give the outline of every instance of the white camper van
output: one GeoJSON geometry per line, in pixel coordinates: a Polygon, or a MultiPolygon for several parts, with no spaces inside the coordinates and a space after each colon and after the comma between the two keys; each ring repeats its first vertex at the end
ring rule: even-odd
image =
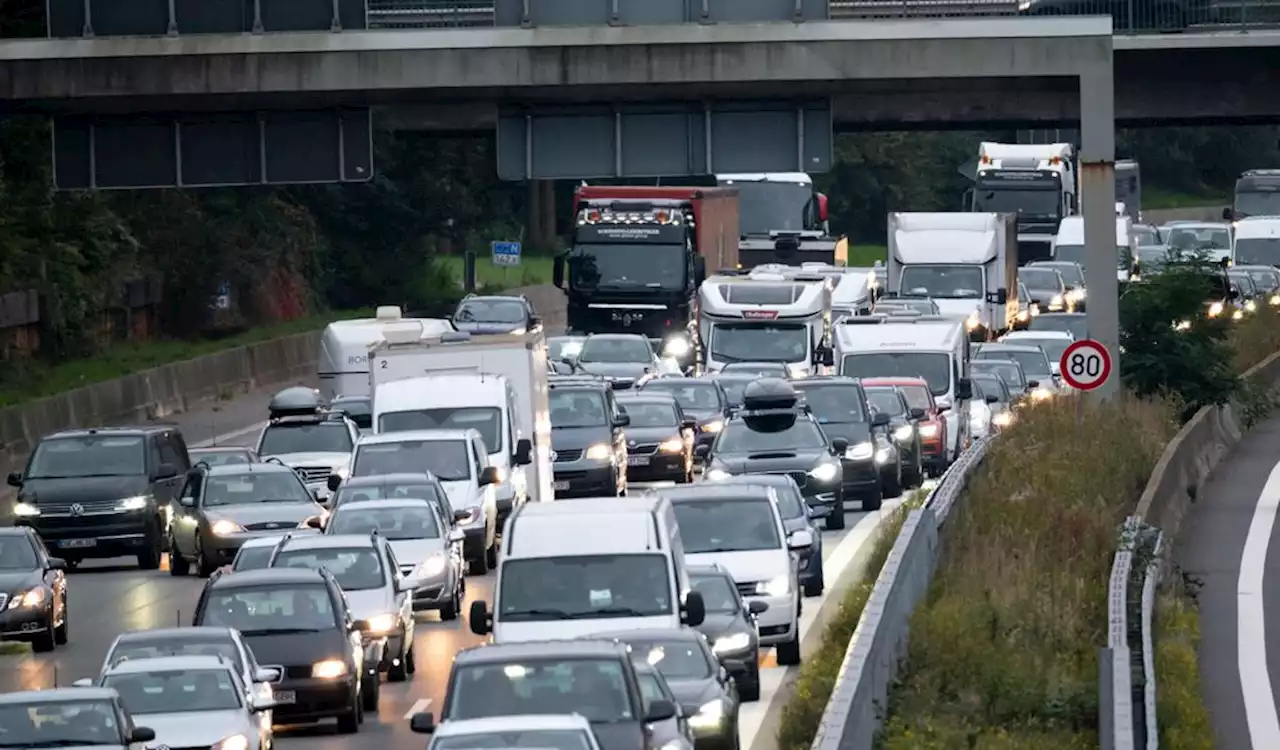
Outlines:
{"type": "MultiPolygon", "coordinates": [[[[381,339],[383,326],[404,320],[400,308],[395,306],[379,306],[374,318],[342,320],[331,322],[323,331],[318,355],[317,372],[321,394],[328,402],[339,396],[370,396],[369,384],[368,351],[371,344],[381,339]]],[[[442,319],[406,319],[421,323],[424,335],[435,335],[455,329],[450,321],[442,319]]]]}

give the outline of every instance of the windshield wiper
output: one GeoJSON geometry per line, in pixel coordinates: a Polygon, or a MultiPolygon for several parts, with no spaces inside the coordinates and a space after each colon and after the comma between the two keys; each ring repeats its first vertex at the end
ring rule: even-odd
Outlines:
{"type": "Polygon", "coordinates": [[[574,615],[559,609],[549,609],[531,608],[531,609],[508,612],[501,613],[501,618],[506,619],[520,617],[545,617],[557,619],[570,619],[574,615]]]}
{"type": "Polygon", "coordinates": [[[296,634],[315,633],[326,632],[326,629],[314,628],[270,628],[268,629],[240,629],[241,634],[246,636],[263,635],[275,635],[296,634]]]}
{"type": "Polygon", "coordinates": [[[748,551],[743,548],[735,547],[727,547],[722,546],[718,547],[712,547],[695,549],[691,550],[686,548],[685,552],[691,554],[718,553],[722,553],[744,551],[748,551]]]}
{"type": "Polygon", "coordinates": [[[625,617],[646,617],[650,615],[632,608],[624,607],[606,607],[572,614],[566,619],[588,619],[598,617],[608,617],[612,616],[625,617]]]}

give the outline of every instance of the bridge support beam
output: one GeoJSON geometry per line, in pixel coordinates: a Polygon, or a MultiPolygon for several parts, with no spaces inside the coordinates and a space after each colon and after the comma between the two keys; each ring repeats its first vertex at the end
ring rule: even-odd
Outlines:
{"type": "Polygon", "coordinates": [[[1080,75],[1081,147],[1079,158],[1081,205],[1084,218],[1087,267],[1085,273],[1089,337],[1105,346],[1111,355],[1113,366],[1112,374],[1104,385],[1089,395],[1099,401],[1114,398],[1120,391],[1119,314],[1118,307],[1117,250],[1114,171],[1115,165],[1114,80],[1112,64],[1094,66],[1080,75]]]}

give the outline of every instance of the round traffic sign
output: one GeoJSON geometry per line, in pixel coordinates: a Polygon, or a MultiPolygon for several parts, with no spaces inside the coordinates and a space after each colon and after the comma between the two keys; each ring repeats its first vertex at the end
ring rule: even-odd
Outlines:
{"type": "Polygon", "coordinates": [[[1060,359],[1060,373],[1064,382],[1072,388],[1082,391],[1090,391],[1098,388],[1104,384],[1110,376],[1112,368],[1112,359],[1106,347],[1097,341],[1087,339],[1075,342],[1066,348],[1060,359]]]}

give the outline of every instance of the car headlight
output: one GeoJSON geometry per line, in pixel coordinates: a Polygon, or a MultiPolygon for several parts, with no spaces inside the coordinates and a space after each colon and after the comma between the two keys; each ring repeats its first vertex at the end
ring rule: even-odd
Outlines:
{"type": "Polygon", "coordinates": [[[893,434],[895,439],[900,442],[910,442],[914,437],[915,432],[914,428],[908,425],[897,427],[893,434]]]}
{"type": "Polygon", "coordinates": [[[1034,401],[1042,401],[1050,399],[1053,395],[1052,391],[1041,388],[1033,391],[1031,395],[1034,401]]]}
{"type": "Polygon", "coordinates": [[[787,372],[790,378],[795,379],[800,379],[808,376],[808,366],[804,364],[796,363],[786,365],[787,372]]]}
{"type": "Polygon", "coordinates": [[[1237,309],[1233,311],[1232,316],[1233,320],[1239,320],[1243,318],[1244,311],[1240,310],[1241,309],[1237,309]]]}
{"type": "Polygon", "coordinates": [[[720,637],[715,640],[713,644],[713,652],[718,655],[721,654],[738,652],[747,649],[750,645],[751,639],[749,633],[741,632],[720,637]]]}
{"type": "Polygon", "coordinates": [[[1069,299],[1076,302],[1083,301],[1086,297],[1086,290],[1083,288],[1078,288],[1070,291],[1068,295],[1069,299]]]}
{"type": "Polygon", "coordinates": [[[713,434],[718,433],[724,428],[724,421],[720,419],[717,419],[701,425],[700,431],[713,434]]]}
{"type": "Polygon", "coordinates": [[[1269,303],[1274,306],[1280,306],[1280,294],[1272,295],[1269,300],[1269,303]]]}
{"type": "Polygon", "coordinates": [[[689,719],[689,724],[692,728],[705,730],[718,728],[725,717],[725,709],[723,703],[719,698],[703,704],[698,710],[696,714],[689,719]]]}
{"type": "Polygon", "coordinates": [[[46,593],[44,588],[33,588],[14,595],[10,600],[8,605],[8,609],[16,609],[21,608],[32,609],[43,605],[46,600],[46,593]]]}
{"type": "Polygon", "coordinates": [[[591,446],[584,451],[584,456],[587,460],[598,461],[608,461],[612,459],[614,454],[613,448],[610,444],[599,443],[591,446]]]}
{"type": "Polygon", "coordinates": [[[1037,317],[1040,313],[1040,309],[1038,305],[1034,304],[1030,306],[1029,313],[1030,317],[1037,317]]]}
{"type": "Polygon", "coordinates": [[[225,519],[214,522],[211,527],[212,534],[219,536],[227,536],[246,531],[242,526],[225,519]]]}
{"type": "Polygon", "coordinates": [[[441,553],[437,553],[424,561],[422,571],[425,576],[430,577],[437,576],[444,572],[446,565],[446,557],[441,553]]]}
{"type": "Polygon", "coordinates": [[[784,575],[765,581],[757,582],[756,589],[756,595],[775,597],[784,596],[791,592],[791,580],[790,576],[784,575]]]}
{"type": "Polygon", "coordinates": [[[874,456],[875,450],[870,441],[856,444],[847,448],[845,453],[845,457],[851,460],[866,460],[870,459],[874,456]]]}
{"type": "Polygon", "coordinates": [[[705,476],[706,479],[712,481],[721,481],[728,478],[732,475],[721,467],[712,467],[706,471],[705,476]]]}
{"type": "Polygon", "coordinates": [[[1061,307],[1064,303],[1064,299],[1062,295],[1056,294],[1051,298],[1050,303],[1050,307],[1061,307]]]}
{"type": "Polygon", "coordinates": [[[939,427],[935,424],[926,424],[920,425],[919,430],[922,438],[934,438],[938,436],[939,432],[939,427]]]}
{"type": "Polygon", "coordinates": [[[883,447],[875,451],[874,457],[875,463],[880,465],[889,464],[893,457],[892,452],[887,447],[883,447]]]}
{"type": "Polygon", "coordinates": [[[994,415],[992,418],[992,424],[999,427],[1006,427],[1012,424],[1013,420],[1013,416],[1011,412],[1007,411],[1003,411],[994,415]]]}
{"type": "Polygon", "coordinates": [[[683,451],[685,446],[683,439],[676,437],[678,438],[671,438],[659,444],[659,451],[665,453],[678,453],[683,451]]]}
{"type": "Polygon", "coordinates": [[[1028,321],[1030,316],[1029,312],[1024,310],[1019,312],[1017,316],[1017,320],[1024,322],[1028,321]]]}
{"type": "Polygon", "coordinates": [[[248,750],[249,744],[247,737],[241,734],[237,734],[225,738],[213,744],[212,750],[248,750]]]}
{"type": "Polygon", "coordinates": [[[466,515],[458,520],[458,525],[470,525],[476,523],[481,517],[481,508],[477,507],[464,508],[466,515]]]}
{"type": "Polygon", "coordinates": [[[1222,302],[1214,302],[1209,305],[1208,314],[1211,317],[1215,317],[1223,313],[1224,309],[1224,306],[1222,302]]]}
{"type": "Polygon", "coordinates": [[[333,679],[342,677],[346,675],[348,671],[347,665],[343,660],[337,659],[328,659],[314,663],[312,667],[311,677],[318,679],[333,679]]]}
{"type": "Polygon", "coordinates": [[[40,509],[33,504],[28,502],[17,502],[14,507],[14,515],[18,517],[35,517],[40,515],[40,509]]]}
{"type": "Polygon", "coordinates": [[[663,349],[663,355],[673,357],[683,357],[688,355],[691,350],[690,342],[683,336],[678,335],[670,337],[665,341],[663,349]]]}
{"type": "Polygon", "coordinates": [[[965,322],[966,328],[969,331],[974,330],[980,326],[981,322],[977,311],[973,311],[967,318],[965,322]]]}
{"type": "Polygon", "coordinates": [[[838,476],[839,468],[835,463],[825,462],[816,466],[810,470],[809,475],[820,482],[829,482],[833,480],[838,476]]]}
{"type": "Polygon", "coordinates": [[[1246,311],[1251,312],[1256,311],[1256,302],[1253,300],[1247,300],[1244,306],[1246,311]]]}
{"type": "Polygon", "coordinates": [[[149,505],[150,496],[140,495],[123,498],[117,502],[116,509],[120,511],[133,511],[145,509],[149,505]]]}
{"type": "Polygon", "coordinates": [[[368,622],[367,632],[372,635],[384,635],[392,631],[398,625],[396,616],[390,613],[382,613],[366,619],[367,624],[368,622]]]}
{"type": "Polygon", "coordinates": [[[1191,326],[1190,321],[1183,320],[1178,322],[1174,324],[1173,328],[1177,331],[1184,331],[1189,330],[1191,326]]]}

